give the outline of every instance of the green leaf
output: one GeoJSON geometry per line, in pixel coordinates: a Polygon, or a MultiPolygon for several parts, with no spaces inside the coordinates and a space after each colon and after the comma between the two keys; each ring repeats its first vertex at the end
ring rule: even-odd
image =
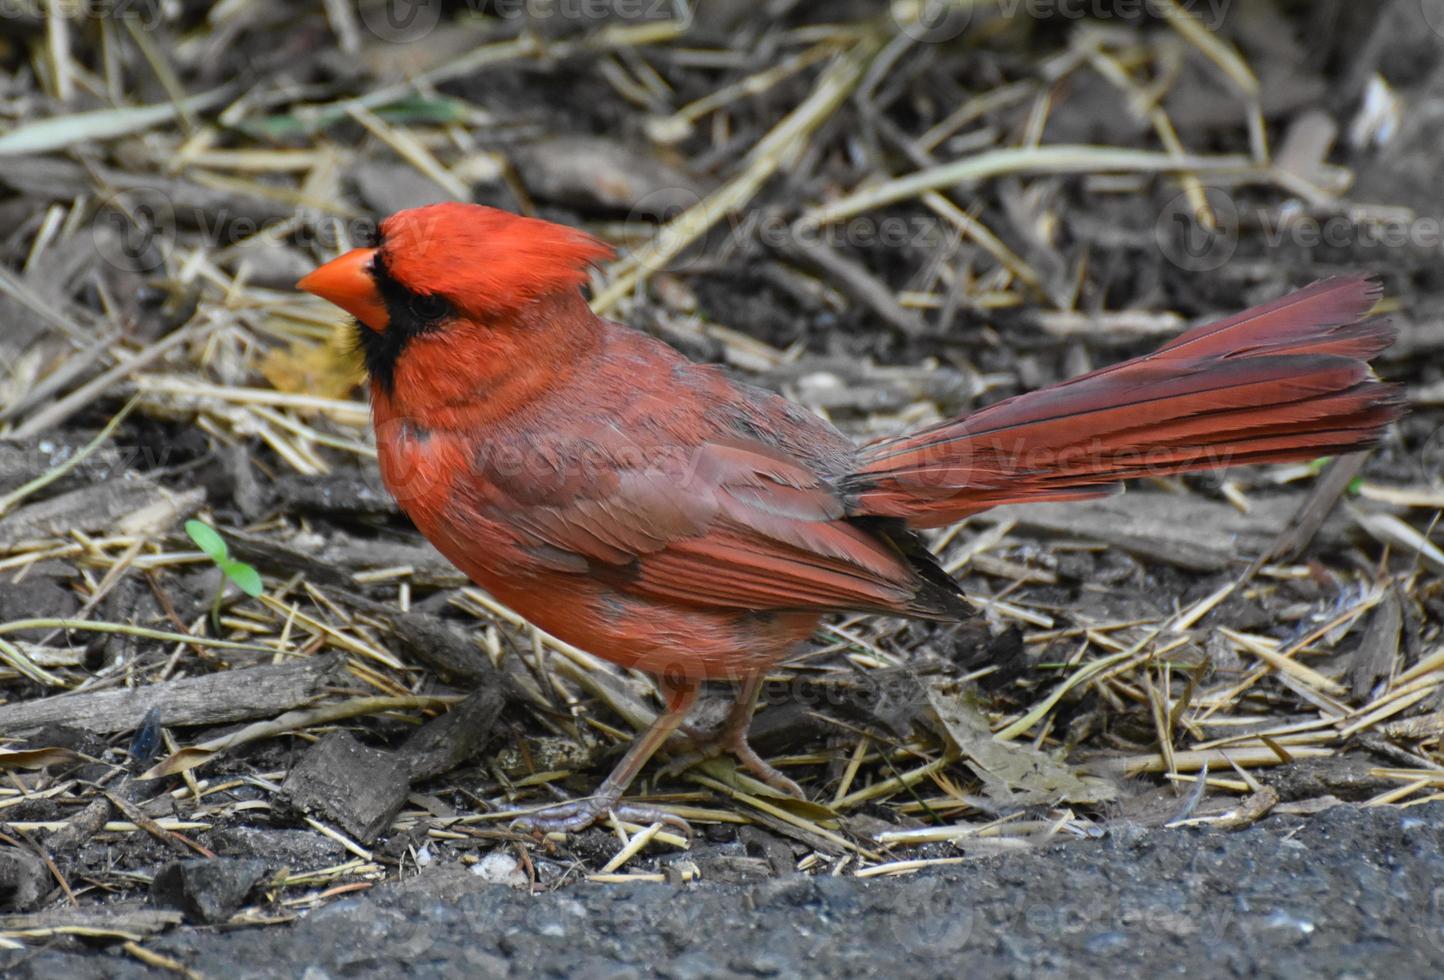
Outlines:
{"type": "Polygon", "coordinates": [[[446,97],[430,98],[419,96],[411,96],[380,107],[376,111],[378,116],[389,123],[412,125],[427,123],[438,124],[460,122],[466,118],[466,106],[458,100],[446,97]]]}
{"type": "Polygon", "coordinates": [[[264,587],[261,577],[255,568],[247,563],[231,560],[219,563],[222,571],[241,591],[253,598],[257,597],[262,594],[264,587]]]}
{"type": "MultiPolygon", "coordinates": [[[[241,131],[257,138],[277,141],[311,134],[353,119],[343,105],[335,104],[304,109],[297,113],[274,115],[241,121],[236,127],[241,131]]],[[[417,96],[397,100],[375,108],[376,115],[387,122],[398,125],[442,124],[462,121],[466,118],[467,108],[464,103],[447,97],[429,98],[417,96]]]]}
{"type": "Polygon", "coordinates": [[[204,522],[192,519],[187,521],[184,526],[186,533],[197,546],[218,564],[226,563],[229,555],[228,548],[224,540],[216,530],[204,522]]]}

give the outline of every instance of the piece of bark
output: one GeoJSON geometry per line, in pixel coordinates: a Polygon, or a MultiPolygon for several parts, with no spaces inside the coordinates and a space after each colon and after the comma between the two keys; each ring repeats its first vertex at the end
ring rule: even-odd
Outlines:
{"type": "Polygon", "coordinates": [[[174,494],[145,478],[102,482],[24,506],[0,520],[0,547],[11,546],[27,539],[69,536],[73,531],[119,533],[163,530],[199,509],[206,496],[200,487],[174,494]]]}
{"type": "MultiPolygon", "coordinates": [[[[479,688],[500,685],[508,698],[542,707],[550,707],[551,702],[539,689],[526,666],[517,658],[506,658],[499,670],[471,638],[471,630],[434,614],[414,610],[403,614],[395,608],[345,590],[342,594],[349,605],[363,609],[386,622],[407,656],[428,667],[447,683],[464,688],[479,688]]],[[[648,724],[652,715],[646,714],[648,724]]]]}
{"type": "Polygon", "coordinates": [[[408,767],[399,754],[362,745],[347,733],[337,731],[311,746],[286,778],[274,802],[279,814],[296,818],[311,816],[338,827],[349,836],[364,844],[374,841],[391,823],[404,804],[409,793],[408,767]]]}
{"type": "Polygon", "coordinates": [[[390,621],[394,635],[409,656],[435,671],[444,681],[460,686],[476,686],[493,684],[498,671],[484,653],[462,628],[433,615],[412,612],[392,616],[390,621]]]}
{"type": "Polygon", "coordinates": [[[1399,656],[1403,615],[1403,611],[1397,592],[1390,588],[1371,615],[1366,632],[1350,663],[1347,675],[1354,699],[1365,698],[1379,681],[1389,676],[1399,656]]]}
{"type": "Polygon", "coordinates": [[[477,690],[444,713],[428,722],[408,738],[397,752],[407,770],[409,782],[415,783],[450,770],[479,752],[491,738],[494,724],[506,701],[505,695],[498,685],[477,690]]]}
{"type": "Polygon", "coordinates": [[[633,142],[588,135],[566,135],[517,146],[511,150],[512,160],[533,198],[589,209],[599,208],[620,211],[634,211],[634,217],[649,217],[664,220],[698,202],[705,188],[689,174],[660,160],[654,153],[638,149],[633,142]]]}
{"type": "Polygon", "coordinates": [[[213,858],[174,861],[162,867],[152,881],[150,892],[152,900],[159,906],[178,909],[193,923],[212,924],[226,921],[241,906],[252,889],[266,876],[267,863],[257,859],[213,858]]]}
{"type": "MultiPolygon", "coordinates": [[[[1140,492],[1132,492],[1099,500],[1073,503],[1039,503],[998,507],[979,519],[997,521],[1014,520],[1019,528],[1103,542],[1143,558],[1195,571],[1214,572],[1230,569],[1267,550],[1298,509],[1292,498],[1252,499],[1250,513],[1244,515],[1231,506],[1192,495],[1140,492]]],[[[1346,521],[1325,519],[1315,536],[1323,542],[1337,542],[1343,538],[1346,521]]]]}
{"type": "Polygon", "coordinates": [[[400,513],[399,507],[375,478],[368,479],[361,475],[343,473],[316,476],[310,475],[285,475],[275,480],[270,488],[277,502],[288,511],[321,514],[332,517],[363,518],[390,517],[400,513]]]}
{"type": "Polygon", "coordinates": [[[136,730],[152,707],[159,709],[162,726],[173,727],[218,724],[277,715],[307,703],[337,682],[344,663],[340,656],[325,655],[281,664],[260,666],[168,681],[135,688],[68,694],[0,706],[0,734],[59,722],[88,731],[106,734],[136,730]]]}
{"type": "Polygon", "coordinates": [[[62,827],[56,830],[46,839],[45,844],[52,856],[60,855],[74,849],[100,831],[111,817],[114,808],[109,798],[100,796],[91,801],[62,827]]]}

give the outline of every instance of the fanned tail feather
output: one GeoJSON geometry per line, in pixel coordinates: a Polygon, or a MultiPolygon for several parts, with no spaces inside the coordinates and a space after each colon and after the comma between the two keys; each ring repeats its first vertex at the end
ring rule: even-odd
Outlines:
{"type": "Polygon", "coordinates": [[[1028,501],[1080,499],[1110,493],[1122,479],[1216,469],[1232,465],[1297,461],[1367,448],[1402,411],[1402,390],[1378,380],[1366,362],[1392,343],[1395,332],[1383,321],[1365,318],[1381,291],[1372,278],[1327,279],[1232,317],[1193,328],[1151,354],[994,404],[973,414],[865,447],[854,472],[844,481],[852,514],[902,518],[915,527],[938,526],[993,506],[1028,501]]]}

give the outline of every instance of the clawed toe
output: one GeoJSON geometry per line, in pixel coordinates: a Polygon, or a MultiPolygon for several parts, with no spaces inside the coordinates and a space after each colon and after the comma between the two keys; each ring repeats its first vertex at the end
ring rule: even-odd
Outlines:
{"type": "Polygon", "coordinates": [[[689,823],[681,817],[659,808],[632,804],[622,804],[611,811],[620,819],[629,823],[645,825],[660,823],[682,831],[689,839],[692,835],[692,829],[689,823]]]}
{"type": "Polygon", "coordinates": [[[605,805],[595,805],[590,801],[577,801],[547,807],[515,819],[511,824],[511,828],[520,832],[544,835],[555,832],[575,832],[596,823],[608,811],[605,805]]]}
{"type": "Polygon", "coordinates": [[[745,768],[767,785],[790,797],[801,800],[807,799],[800,785],[759,756],[744,739],[741,744],[732,747],[732,751],[745,768]]]}
{"type": "Polygon", "coordinates": [[[741,766],[767,785],[785,795],[798,799],[805,799],[805,793],[799,785],[763,759],[752,748],[744,736],[725,735],[714,738],[679,756],[674,757],[662,770],[665,775],[675,776],[703,761],[729,753],[737,759],[741,766]]]}
{"type": "Polygon", "coordinates": [[[636,824],[662,823],[680,830],[690,838],[692,832],[689,824],[682,818],[658,808],[620,802],[615,799],[589,798],[550,806],[518,818],[511,823],[512,829],[532,834],[571,833],[583,830],[612,815],[623,821],[636,824]]]}

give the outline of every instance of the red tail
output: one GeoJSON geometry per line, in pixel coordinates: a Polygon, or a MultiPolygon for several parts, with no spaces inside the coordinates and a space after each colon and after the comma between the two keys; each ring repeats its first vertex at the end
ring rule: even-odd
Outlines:
{"type": "Polygon", "coordinates": [[[854,514],[900,517],[917,527],[936,526],[1000,504],[1042,500],[1082,499],[1115,491],[1117,481],[1243,464],[1295,461],[1366,448],[1403,411],[1400,387],[1379,382],[1366,362],[1394,341],[1394,332],[1384,321],[1364,319],[1382,291],[1372,278],[1327,279],[1225,320],[1192,329],[1153,353],[989,406],[973,414],[865,447],[847,484],[854,514]]]}

